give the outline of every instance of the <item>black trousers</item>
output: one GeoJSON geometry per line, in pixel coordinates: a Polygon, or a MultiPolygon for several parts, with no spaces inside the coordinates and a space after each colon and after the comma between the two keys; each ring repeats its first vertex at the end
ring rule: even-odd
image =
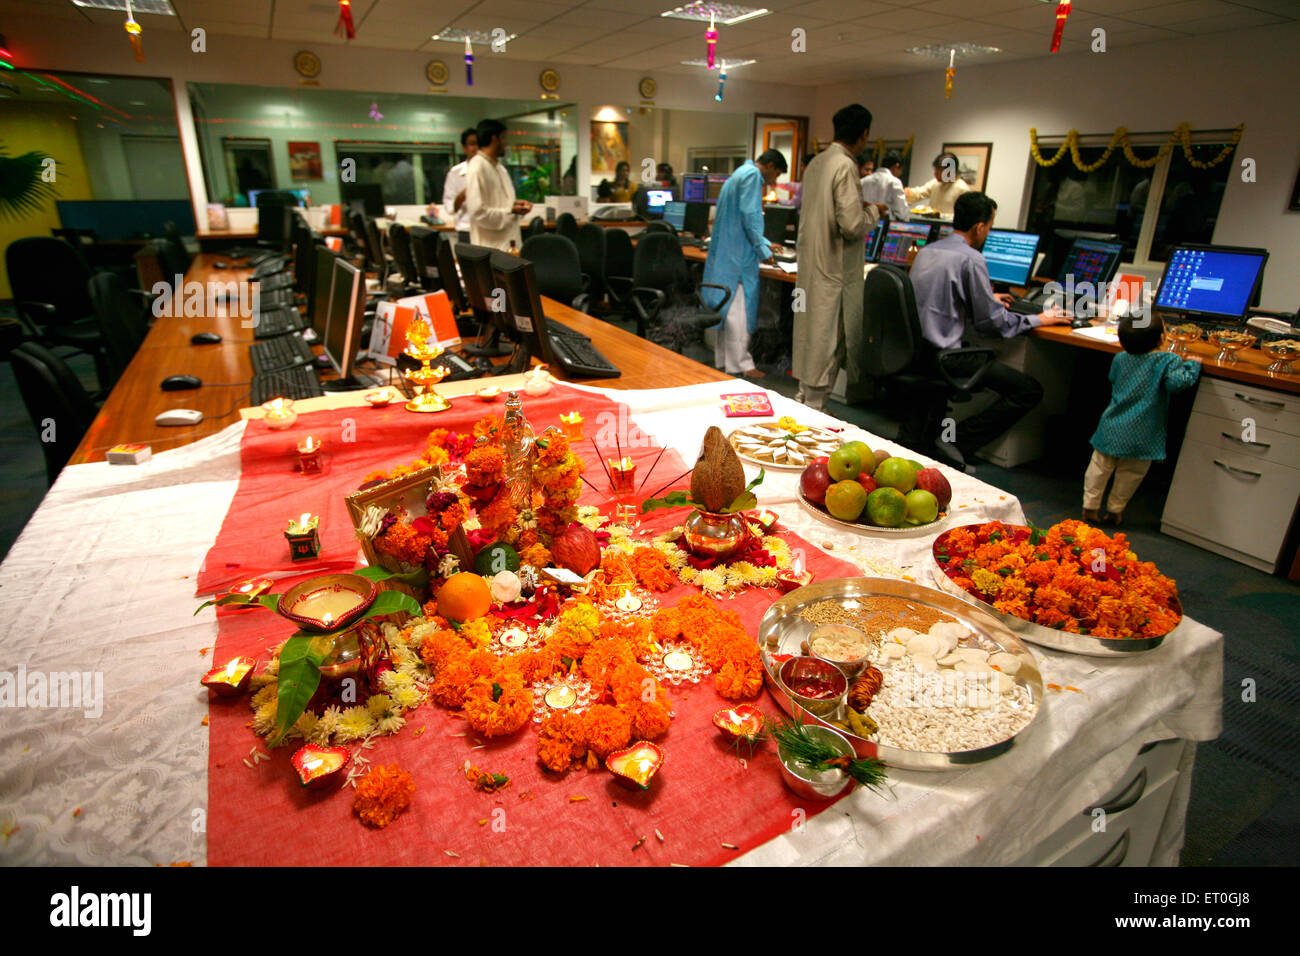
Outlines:
{"type": "MultiPolygon", "coordinates": [[[[979,389],[993,391],[998,397],[992,405],[972,417],[956,423],[952,442],[966,459],[970,459],[976,450],[1002,435],[1039,404],[1043,395],[1042,385],[1030,375],[1001,363],[995,363],[986,371],[979,389]]],[[[911,413],[900,430],[899,441],[924,452],[943,436],[943,421],[948,411],[948,398],[944,386],[918,390],[910,397],[911,413]]],[[[908,372],[924,373],[942,381],[937,368],[936,352],[929,352],[908,372]]],[[[955,368],[949,368],[955,378],[969,373],[960,367],[959,360],[955,368]]]]}

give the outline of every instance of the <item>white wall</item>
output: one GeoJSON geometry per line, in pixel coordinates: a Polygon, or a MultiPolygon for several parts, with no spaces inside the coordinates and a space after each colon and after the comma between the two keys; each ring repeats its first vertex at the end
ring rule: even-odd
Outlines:
{"type": "Polygon", "coordinates": [[[1222,129],[1247,124],[1235,159],[1253,158],[1257,165],[1257,182],[1242,183],[1239,169],[1230,176],[1214,236],[1215,243],[1267,247],[1271,253],[1262,295],[1263,308],[1294,311],[1300,304],[1300,213],[1286,210],[1300,162],[1300,23],[1162,42],[1125,49],[1111,45],[1108,53],[1066,55],[977,67],[957,67],[953,99],[944,100],[942,64],[931,73],[822,88],[818,92],[811,136],[829,140],[834,110],[851,102],[861,102],[873,112],[872,138],[916,135],[913,179],[923,175],[943,142],[994,142],[987,191],[998,201],[1000,222],[1020,223],[1022,199],[1030,169],[1028,129],[1035,126],[1043,136],[1077,128],[1082,133],[1108,133],[1121,124],[1134,132],[1170,130],[1185,120],[1196,129],[1222,129]]]}

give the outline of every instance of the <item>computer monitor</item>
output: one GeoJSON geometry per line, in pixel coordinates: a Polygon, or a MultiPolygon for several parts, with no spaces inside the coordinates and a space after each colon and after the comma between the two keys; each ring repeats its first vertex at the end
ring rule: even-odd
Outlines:
{"type": "Polygon", "coordinates": [[[1076,287],[1086,282],[1095,289],[1112,280],[1119,267],[1124,247],[1120,242],[1104,242],[1088,239],[1074,239],[1057,272],[1057,281],[1064,287],[1071,280],[1076,287]]]}
{"type": "Polygon", "coordinates": [[[921,248],[928,242],[932,226],[927,223],[918,223],[891,221],[880,243],[878,253],[878,261],[906,267],[912,256],[912,250],[921,248]]]}
{"type": "Polygon", "coordinates": [[[1266,249],[1188,244],[1175,247],[1169,255],[1155,302],[1155,308],[1209,321],[1236,322],[1243,320],[1252,301],[1258,295],[1269,254],[1266,249]]]}
{"type": "Polygon", "coordinates": [[[293,212],[290,205],[283,202],[281,197],[274,193],[267,193],[260,197],[258,208],[258,225],[257,242],[279,247],[286,252],[291,233],[293,212]]]}
{"type": "Polygon", "coordinates": [[[1023,286],[1027,284],[1036,258],[1040,237],[1034,234],[1012,230],[991,229],[982,250],[987,264],[991,282],[1015,286],[1023,286]]]}
{"type": "Polygon", "coordinates": [[[663,220],[679,232],[685,231],[686,213],[688,204],[684,202],[672,201],[665,204],[663,211],[663,220]]]}
{"type": "Polygon", "coordinates": [[[685,224],[684,231],[699,238],[705,238],[709,233],[710,228],[709,213],[710,207],[708,203],[703,201],[692,201],[686,203],[685,224]]]}
{"type": "Polygon", "coordinates": [[[673,200],[673,191],[670,189],[646,189],[648,210],[653,214],[662,214],[666,205],[673,200]]]}
{"type": "Polygon", "coordinates": [[[308,298],[308,316],[311,327],[315,332],[320,342],[324,343],[328,326],[334,277],[334,269],[335,253],[323,246],[315,246],[314,253],[313,283],[308,298]]]}
{"type": "Polygon", "coordinates": [[[1120,242],[1121,238],[1117,233],[1074,229],[1054,229],[1050,237],[1045,237],[1039,248],[1046,256],[1042,267],[1044,275],[1058,275],[1066,257],[1075,240],[1082,239],[1113,243],[1120,242]]]}
{"type": "Polygon", "coordinates": [[[764,211],[764,235],[769,242],[781,244],[791,242],[793,237],[789,234],[797,222],[798,210],[791,207],[769,205],[764,211]]]}
{"type": "Polygon", "coordinates": [[[410,237],[407,228],[400,223],[394,222],[389,226],[388,233],[389,247],[392,253],[393,260],[401,274],[404,281],[408,286],[417,286],[422,288],[421,276],[416,266],[410,237]]]}
{"type": "Polygon", "coordinates": [[[938,228],[938,230],[931,241],[938,241],[945,238],[953,232],[954,228],[952,224],[941,224],[938,228]]]}
{"type": "MultiPolygon", "coordinates": [[[[442,238],[439,232],[424,226],[412,226],[407,230],[415,268],[423,288],[428,291],[436,291],[442,288],[442,279],[438,259],[438,245],[442,238]]],[[[452,302],[454,311],[459,297],[455,297],[452,302]]]]}
{"type": "Polygon", "coordinates": [[[706,200],[711,204],[716,204],[722,188],[729,177],[728,174],[717,174],[709,173],[706,179],[706,200]]]}
{"type": "Polygon", "coordinates": [[[703,174],[688,173],[682,175],[682,186],[683,200],[689,203],[696,202],[708,202],[707,176],[703,174]]]}
{"type": "Polygon", "coordinates": [[[353,376],[355,358],[361,346],[365,301],[364,273],[345,259],[335,258],[333,265],[333,279],[329,303],[328,325],[323,339],[324,353],[343,382],[333,386],[336,390],[357,386],[353,376]]]}
{"type": "Polygon", "coordinates": [[[551,367],[558,367],[551,349],[547,329],[547,320],[542,307],[532,261],[494,249],[489,259],[494,285],[505,290],[508,320],[513,332],[512,337],[519,345],[508,367],[514,373],[522,372],[527,368],[529,356],[534,356],[551,367]]]}
{"type": "Polygon", "coordinates": [[[273,197],[278,201],[291,206],[310,205],[311,190],[303,187],[293,189],[276,189],[248,190],[249,204],[254,207],[260,206],[260,197],[268,196],[273,197]]]}
{"type": "Polygon", "coordinates": [[[349,206],[355,203],[360,203],[366,215],[373,217],[379,217],[384,216],[385,210],[382,186],[377,183],[340,183],[340,196],[343,206],[349,206]]]}
{"type": "Polygon", "coordinates": [[[887,226],[887,222],[878,222],[871,232],[865,239],[865,261],[873,263],[878,260],[887,226]]]}
{"type": "Polygon", "coordinates": [[[379,274],[381,281],[387,278],[387,260],[385,256],[382,238],[377,224],[373,218],[366,216],[364,220],[364,227],[366,258],[369,266],[379,274]]]}

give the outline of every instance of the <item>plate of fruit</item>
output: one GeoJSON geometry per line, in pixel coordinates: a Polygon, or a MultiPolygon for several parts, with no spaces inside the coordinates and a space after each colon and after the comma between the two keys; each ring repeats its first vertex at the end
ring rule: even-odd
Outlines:
{"type": "Polygon", "coordinates": [[[861,441],[848,441],[826,457],[814,460],[804,468],[800,479],[799,502],[817,517],[868,534],[907,534],[923,530],[931,532],[947,521],[952,492],[948,480],[938,468],[928,467],[917,461],[893,455],[883,448],[874,451],[861,441]]]}
{"type": "Polygon", "coordinates": [[[771,469],[798,470],[817,458],[828,456],[840,446],[840,437],[825,428],[798,424],[792,417],[783,417],[775,421],[751,424],[737,428],[728,435],[729,442],[743,460],[771,469]]]}

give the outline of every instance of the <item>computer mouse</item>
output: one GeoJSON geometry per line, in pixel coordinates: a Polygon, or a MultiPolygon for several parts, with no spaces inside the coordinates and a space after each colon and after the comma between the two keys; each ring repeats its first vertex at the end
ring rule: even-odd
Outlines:
{"type": "Polygon", "coordinates": [[[1085,317],[1077,317],[1070,322],[1071,328],[1078,329],[1091,327],[1093,323],[1091,320],[1085,317]]]}
{"type": "Polygon", "coordinates": [[[202,422],[204,415],[201,411],[190,409],[176,408],[178,409],[170,409],[158,414],[155,418],[155,423],[160,426],[193,426],[202,422]]]}
{"type": "Polygon", "coordinates": [[[222,337],[218,334],[214,332],[201,332],[192,336],[190,341],[192,345],[202,345],[215,344],[222,341],[222,337]]]}
{"type": "Polygon", "coordinates": [[[494,371],[495,367],[488,356],[477,356],[472,359],[472,364],[474,368],[480,371],[490,372],[494,371]]]}
{"type": "Polygon", "coordinates": [[[202,383],[202,379],[191,375],[182,374],[170,376],[164,379],[161,384],[161,388],[166,391],[187,390],[201,387],[202,383]]]}
{"type": "Polygon", "coordinates": [[[213,264],[215,269],[226,269],[230,268],[229,263],[218,261],[213,264]]]}

